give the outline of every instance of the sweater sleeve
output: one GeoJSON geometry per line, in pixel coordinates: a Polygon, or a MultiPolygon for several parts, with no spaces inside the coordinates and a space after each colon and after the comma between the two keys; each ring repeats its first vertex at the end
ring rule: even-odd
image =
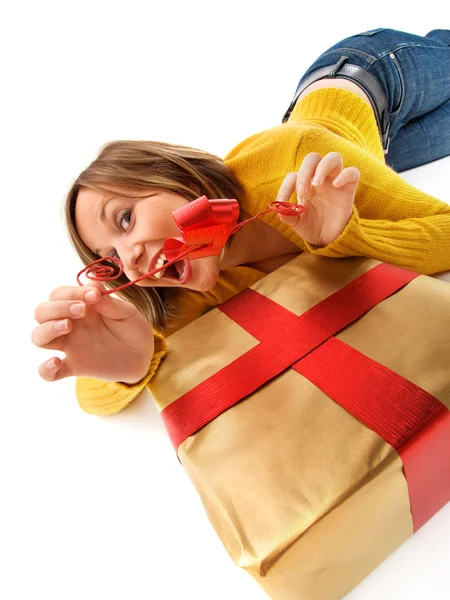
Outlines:
{"type": "Polygon", "coordinates": [[[154,352],[149,370],[146,376],[139,382],[134,385],[130,385],[83,377],[76,378],[76,395],[79,405],[86,413],[100,415],[110,415],[118,412],[124,408],[140,393],[156,372],[163,357],[166,353],[167,349],[165,338],[162,334],[153,329],[154,341],[154,352]]]}
{"type": "Polygon", "coordinates": [[[415,218],[407,218],[396,221],[377,219],[362,219],[358,210],[354,205],[351,218],[347,226],[340,236],[332,243],[324,247],[319,247],[306,243],[307,250],[317,255],[335,258],[350,256],[364,256],[403,267],[420,273],[429,275],[450,269],[450,206],[445,206],[440,214],[430,214],[415,218]]]}
{"type": "Polygon", "coordinates": [[[307,250],[315,254],[328,257],[363,256],[390,263],[425,274],[432,274],[450,269],[450,206],[411,185],[385,164],[380,141],[371,109],[360,98],[344,90],[325,89],[311,93],[298,104],[293,118],[313,126],[308,129],[299,148],[295,168],[299,168],[306,152],[301,146],[306,146],[324,156],[329,152],[339,151],[344,159],[344,166],[355,166],[360,170],[361,178],[356,194],[355,203],[350,221],[338,239],[325,247],[318,247],[304,242],[307,250]]]}

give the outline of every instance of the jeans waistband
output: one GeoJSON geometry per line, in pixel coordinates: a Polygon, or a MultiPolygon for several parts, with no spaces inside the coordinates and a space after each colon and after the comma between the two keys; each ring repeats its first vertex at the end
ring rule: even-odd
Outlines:
{"type": "Polygon", "coordinates": [[[310,84],[321,79],[330,78],[341,78],[349,80],[355,83],[363,89],[369,98],[373,108],[381,138],[385,155],[389,149],[389,133],[390,123],[386,97],[382,88],[378,81],[369,73],[364,68],[351,64],[345,64],[348,59],[348,56],[342,56],[336,64],[321,68],[314,71],[303,80],[298,88],[292,101],[282,120],[283,124],[288,119],[300,95],[310,84]]]}

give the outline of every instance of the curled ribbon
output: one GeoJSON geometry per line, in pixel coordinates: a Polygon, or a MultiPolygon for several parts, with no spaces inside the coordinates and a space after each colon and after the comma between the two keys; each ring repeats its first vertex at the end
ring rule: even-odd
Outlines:
{"type": "MultiPolygon", "coordinates": [[[[110,294],[126,288],[162,270],[184,258],[193,259],[209,256],[219,255],[230,236],[235,233],[245,224],[268,212],[273,211],[284,215],[295,216],[304,213],[305,207],[296,204],[284,202],[272,202],[266,210],[259,213],[251,218],[236,224],[239,216],[239,203],[234,199],[209,199],[203,196],[172,212],[173,217],[182,236],[174,238],[167,238],[163,246],[163,251],[168,262],[163,265],[148,272],[144,275],[117,288],[103,291],[104,294],[110,294]]],[[[86,278],[96,281],[112,281],[118,279],[123,273],[123,266],[120,260],[113,257],[103,257],[86,266],[77,276],[77,281],[80,286],[84,285],[79,278],[84,274],[86,278]]]]}

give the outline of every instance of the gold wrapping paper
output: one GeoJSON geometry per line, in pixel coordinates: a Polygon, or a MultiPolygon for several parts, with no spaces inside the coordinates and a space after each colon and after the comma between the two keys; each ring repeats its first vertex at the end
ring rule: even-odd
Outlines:
{"type": "MultiPolygon", "coordinates": [[[[413,533],[408,491],[400,457],[392,447],[298,373],[289,369],[256,392],[226,411],[180,445],[178,455],[201,498],[209,519],[234,562],[248,571],[273,600],[339,600],[413,533]]],[[[450,407],[450,285],[427,276],[420,276],[341,332],[336,337],[418,385],[450,407]]],[[[160,410],[233,361],[259,342],[218,309],[214,309],[168,338],[168,352],[150,386],[151,392],[160,410]]],[[[304,253],[250,287],[298,316],[380,262],[369,259],[327,259],[304,253]]]]}

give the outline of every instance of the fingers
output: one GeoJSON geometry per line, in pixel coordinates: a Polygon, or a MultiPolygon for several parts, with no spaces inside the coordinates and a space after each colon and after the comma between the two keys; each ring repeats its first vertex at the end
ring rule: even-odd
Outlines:
{"type": "Polygon", "coordinates": [[[96,305],[95,310],[105,317],[115,320],[121,320],[126,319],[136,314],[137,308],[129,302],[114,298],[110,295],[102,295],[101,299],[96,305]]]}
{"type": "MultiPolygon", "coordinates": [[[[50,304],[55,304],[54,310],[45,304],[38,306],[35,316],[39,323],[47,318],[56,319],[59,317],[73,317],[73,315],[66,310],[73,304],[73,301],[84,301],[86,308],[91,305],[95,305],[95,310],[102,315],[112,319],[123,319],[128,317],[135,313],[135,309],[131,303],[114,298],[110,295],[100,293],[106,288],[99,282],[93,282],[88,286],[59,287],[50,294],[50,304]],[[62,302],[56,307],[57,301],[62,302]]],[[[81,318],[85,314],[75,315],[81,318]]]]}
{"type": "Polygon", "coordinates": [[[338,152],[332,152],[327,154],[324,158],[320,160],[316,166],[311,182],[313,186],[318,186],[323,184],[328,177],[333,179],[339,175],[343,168],[343,158],[338,152]]]}
{"type": "Polygon", "coordinates": [[[83,302],[74,302],[67,300],[49,302],[40,304],[35,311],[35,320],[40,324],[33,330],[31,338],[33,344],[39,347],[51,347],[58,350],[62,345],[56,340],[61,336],[71,332],[73,328],[72,319],[81,319],[86,315],[87,309],[87,305],[83,302]]]}
{"type": "Polygon", "coordinates": [[[298,172],[289,173],[285,178],[281,186],[276,201],[288,201],[295,191],[298,197],[303,197],[307,198],[311,195],[312,187],[318,186],[323,184],[327,178],[335,179],[343,170],[343,158],[338,152],[332,152],[327,154],[323,159],[319,153],[309,153],[304,158],[298,172]]]}
{"type": "Polygon", "coordinates": [[[360,177],[360,171],[355,167],[348,167],[341,172],[332,182],[334,187],[339,188],[349,184],[359,183],[360,177]]]}
{"type": "Polygon", "coordinates": [[[294,192],[296,188],[297,172],[292,172],[287,174],[282,183],[279,190],[276,201],[279,202],[287,202],[294,192]]]}
{"type": "Polygon", "coordinates": [[[89,304],[93,304],[99,301],[101,297],[101,290],[105,288],[97,282],[93,282],[90,286],[63,286],[52,291],[49,297],[50,301],[66,300],[77,301],[83,301],[89,304]]]}
{"type": "Polygon", "coordinates": [[[61,360],[59,357],[54,357],[39,365],[38,372],[41,378],[46,381],[52,381],[59,380],[63,378],[68,377],[72,375],[66,359],[61,360]]]}
{"type": "Polygon", "coordinates": [[[280,202],[289,200],[289,199],[295,191],[298,197],[305,196],[317,166],[323,158],[318,153],[308,153],[305,157],[298,172],[292,172],[286,175],[281,186],[276,200],[280,202]]]}
{"type": "Polygon", "coordinates": [[[62,319],[60,320],[51,320],[40,325],[33,330],[31,338],[33,344],[42,348],[47,347],[55,349],[60,349],[61,345],[56,339],[71,332],[73,328],[73,324],[70,319],[62,319]]]}
{"type": "Polygon", "coordinates": [[[47,321],[68,318],[80,318],[85,316],[87,308],[85,302],[73,302],[69,300],[62,300],[39,304],[35,311],[35,320],[41,324],[47,321]]]}
{"type": "Polygon", "coordinates": [[[41,378],[47,381],[54,381],[62,361],[58,357],[54,357],[39,365],[38,372],[41,378]]]}
{"type": "Polygon", "coordinates": [[[297,175],[296,191],[299,196],[306,195],[310,186],[312,180],[316,173],[316,169],[317,169],[322,160],[321,154],[313,153],[308,153],[305,157],[301,165],[297,175]]]}

